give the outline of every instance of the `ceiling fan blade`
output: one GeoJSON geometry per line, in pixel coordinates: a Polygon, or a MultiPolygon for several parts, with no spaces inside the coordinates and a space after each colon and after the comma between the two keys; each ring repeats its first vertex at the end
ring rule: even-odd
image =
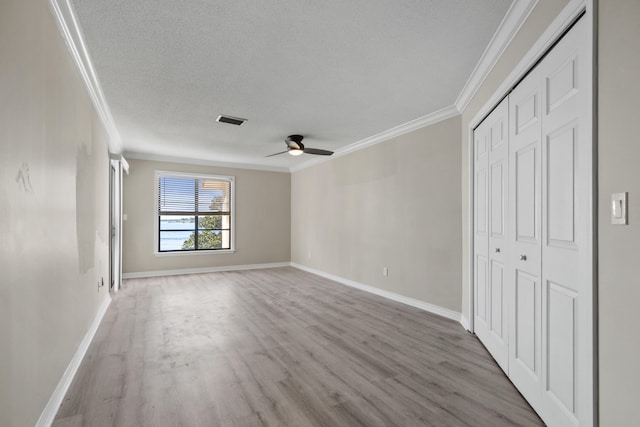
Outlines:
{"type": "Polygon", "coordinates": [[[266,157],[270,157],[286,153],[289,151],[287,150],[285,151],[284,151],[272,154],[265,156],[266,157]]]}
{"type": "Polygon", "coordinates": [[[319,149],[313,148],[304,148],[304,153],[308,154],[321,155],[329,156],[333,154],[333,152],[328,150],[319,149]]]}

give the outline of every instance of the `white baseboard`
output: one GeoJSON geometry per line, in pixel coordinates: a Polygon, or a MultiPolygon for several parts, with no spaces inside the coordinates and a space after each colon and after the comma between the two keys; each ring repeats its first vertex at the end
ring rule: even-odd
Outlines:
{"type": "Polygon", "coordinates": [[[468,331],[471,331],[470,326],[470,324],[468,318],[463,314],[461,314],[460,318],[460,322],[463,327],[468,331]]]}
{"type": "Polygon", "coordinates": [[[58,383],[48,402],[36,423],[36,427],[49,427],[53,422],[60,406],[73,379],[94,337],[111,301],[111,297],[107,297],[100,306],[93,321],[70,362],[58,383]]]}
{"type": "Polygon", "coordinates": [[[291,262],[291,266],[310,273],[335,281],[342,284],[368,292],[373,294],[423,310],[450,319],[461,322],[461,313],[436,305],[388,291],[364,284],[302,265],[291,262]]]}
{"type": "Polygon", "coordinates": [[[267,263],[259,264],[237,265],[213,267],[183,269],[150,271],[142,272],[135,272],[123,273],[123,279],[140,278],[178,275],[204,273],[230,271],[260,269],[282,267],[286,267],[292,265],[288,262],[282,262],[278,263],[267,263]]]}

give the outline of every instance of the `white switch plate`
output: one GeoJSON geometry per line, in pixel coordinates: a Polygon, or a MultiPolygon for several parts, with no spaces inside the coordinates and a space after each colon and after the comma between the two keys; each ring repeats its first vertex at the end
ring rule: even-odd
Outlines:
{"type": "Polygon", "coordinates": [[[612,194],[611,199],[611,223],[618,225],[628,225],[627,212],[627,206],[628,192],[623,193],[616,193],[612,194]]]}

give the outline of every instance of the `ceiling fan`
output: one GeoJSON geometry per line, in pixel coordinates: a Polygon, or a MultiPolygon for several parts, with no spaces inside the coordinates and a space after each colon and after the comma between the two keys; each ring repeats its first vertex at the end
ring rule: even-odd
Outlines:
{"type": "Polygon", "coordinates": [[[275,156],[280,154],[287,153],[291,155],[296,156],[300,155],[304,153],[309,154],[330,156],[334,152],[326,150],[313,148],[307,148],[302,144],[303,136],[301,135],[290,135],[284,140],[287,146],[287,150],[266,156],[267,157],[275,156]]]}

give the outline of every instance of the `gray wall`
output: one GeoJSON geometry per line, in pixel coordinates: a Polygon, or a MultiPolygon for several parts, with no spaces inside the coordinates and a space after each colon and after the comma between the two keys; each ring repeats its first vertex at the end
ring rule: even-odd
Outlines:
{"type": "Polygon", "coordinates": [[[101,305],[108,297],[108,285],[98,291],[97,282],[103,277],[108,284],[108,188],[109,166],[106,135],[95,116],[81,80],[45,1],[37,0],[3,0],[0,4],[0,146],[0,233],[2,240],[0,252],[0,426],[27,426],[35,424],[101,305]]]}
{"type": "Polygon", "coordinates": [[[460,204],[460,120],[459,116],[294,173],[291,186],[292,236],[292,261],[325,272],[460,312],[460,259],[461,255],[460,204]],[[389,277],[382,277],[383,266],[389,268],[389,277]]]}
{"type": "Polygon", "coordinates": [[[138,160],[130,160],[130,175],[125,175],[123,182],[123,211],[129,218],[123,222],[123,273],[133,273],[267,263],[290,262],[290,183],[291,177],[289,173],[274,172],[138,160]],[[154,200],[156,193],[154,174],[156,170],[235,176],[235,212],[236,252],[232,254],[217,253],[169,256],[154,256],[155,210],[154,200]]]}
{"type": "Polygon", "coordinates": [[[640,50],[638,46],[640,39],[640,0],[600,0],[599,29],[599,137],[598,148],[599,216],[598,227],[599,249],[599,333],[601,426],[623,426],[640,425],[640,367],[638,362],[640,351],[640,337],[637,327],[640,322],[640,276],[638,267],[640,259],[640,143],[638,129],[638,120],[640,113],[640,50]],[[610,193],[629,191],[629,226],[615,226],[610,224],[610,193]]]}

